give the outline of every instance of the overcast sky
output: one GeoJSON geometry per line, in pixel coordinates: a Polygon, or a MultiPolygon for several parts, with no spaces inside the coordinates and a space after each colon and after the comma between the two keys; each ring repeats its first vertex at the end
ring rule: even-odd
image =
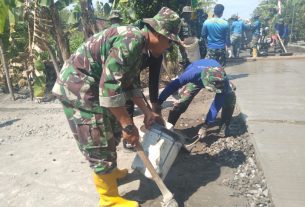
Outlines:
{"type": "MultiPolygon", "coordinates": [[[[232,14],[237,14],[243,19],[245,19],[250,18],[253,11],[257,6],[259,4],[260,0],[218,0],[217,3],[223,4],[225,7],[224,14],[224,18],[228,18],[231,17],[232,14]]],[[[108,2],[108,0],[98,0],[103,2],[108,2]]],[[[93,0],[94,2],[94,4],[97,0],[93,0]]]]}

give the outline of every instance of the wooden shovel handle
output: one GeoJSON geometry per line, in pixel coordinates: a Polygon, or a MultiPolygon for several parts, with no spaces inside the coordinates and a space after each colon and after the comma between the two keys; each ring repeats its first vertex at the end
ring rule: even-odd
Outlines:
{"type": "Polygon", "coordinates": [[[170,200],[173,199],[173,195],[168,189],[156,171],[148,158],[145,153],[141,144],[139,142],[135,147],[139,156],[143,162],[145,167],[148,169],[152,176],[152,178],[157,185],[163,196],[163,202],[166,203],[170,200]]]}
{"type": "Polygon", "coordinates": [[[284,50],[285,53],[287,53],[287,51],[285,47],[279,34],[277,34],[279,40],[281,45],[284,50]]]}

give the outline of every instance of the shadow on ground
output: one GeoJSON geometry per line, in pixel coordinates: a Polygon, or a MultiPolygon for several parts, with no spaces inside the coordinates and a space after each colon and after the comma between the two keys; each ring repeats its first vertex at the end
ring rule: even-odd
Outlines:
{"type": "MultiPolygon", "coordinates": [[[[223,149],[218,153],[214,155],[210,155],[203,150],[197,154],[191,153],[191,154],[186,150],[181,150],[169,172],[165,180],[165,184],[174,195],[180,207],[184,207],[189,198],[201,188],[214,181],[220,176],[222,167],[236,168],[246,161],[246,155],[241,151],[236,151],[227,149],[223,149]]],[[[157,186],[152,180],[148,179],[138,172],[134,171],[124,182],[127,183],[133,180],[140,180],[140,186],[138,190],[131,191],[124,195],[124,197],[138,201],[146,206],[158,206],[162,199],[161,194],[157,186]]],[[[221,138],[215,134],[214,130],[210,130],[207,137],[203,141],[209,146],[218,139],[221,138]]],[[[191,136],[197,132],[201,125],[198,126],[184,129],[180,131],[191,136]]],[[[232,119],[232,126],[238,127],[239,129],[244,128],[240,125],[241,115],[240,114],[232,119]]],[[[237,130],[235,136],[238,136],[246,132],[245,130],[237,130]]]]}
{"type": "Polygon", "coordinates": [[[13,119],[11,120],[3,122],[5,123],[0,123],[0,128],[5,127],[11,125],[15,122],[19,121],[21,119],[13,119]]]}

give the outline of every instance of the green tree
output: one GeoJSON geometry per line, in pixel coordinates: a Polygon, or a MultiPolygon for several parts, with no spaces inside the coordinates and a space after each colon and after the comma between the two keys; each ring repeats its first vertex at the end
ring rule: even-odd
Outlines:
{"type": "Polygon", "coordinates": [[[4,74],[6,78],[7,85],[9,89],[9,91],[13,100],[15,100],[15,98],[10,77],[8,67],[8,63],[6,55],[6,47],[4,47],[4,40],[3,42],[5,36],[10,36],[9,33],[14,31],[15,21],[15,15],[18,11],[18,7],[20,7],[21,3],[17,1],[13,0],[9,0],[5,1],[4,0],[0,0],[0,52],[1,60],[4,72],[4,74]],[[9,24],[9,29],[5,26],[9,24]]]}

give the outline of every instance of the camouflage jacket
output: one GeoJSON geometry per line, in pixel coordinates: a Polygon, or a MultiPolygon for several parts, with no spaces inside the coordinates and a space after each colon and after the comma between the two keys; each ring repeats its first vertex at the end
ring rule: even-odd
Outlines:
{"type": "Polygon", "coordinates": [[[195,26],[193,21],[191,21],[187,22],[184,18],[181,18],[181,23],[182,21],[181,28],[181,29],[179,33],[179,38],[180,36],[181,40],[183,40],[189,37],[197,37],[197,33],[196,24],[195,26]]]}
{"type": "Polygon", "coordinates": [[[140,89],[140,84],[138,78],[143,53],[146,53],[145,48],[146,39],[142,31],[135,27],[129,26],[113,26],[93,36],[80,46],[77,50],[65,63],[53,89],[53,93],[62,100],[77,107],[83,107],[91,110],[95,108],[106,107],[113,107],[124,106],[127,99],[133,96],[142,96],[140,89]]]}

